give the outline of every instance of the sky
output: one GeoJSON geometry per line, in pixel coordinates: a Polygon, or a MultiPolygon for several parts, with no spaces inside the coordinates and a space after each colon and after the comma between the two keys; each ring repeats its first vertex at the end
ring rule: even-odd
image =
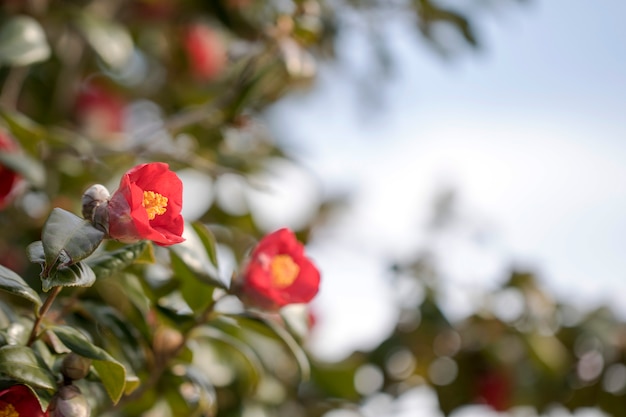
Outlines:
{"type": "MultiPolygon", "coordinates": [[[[452,319],[461,319],[475,308],[473,292],[494,289],[513,265],[536,271],[543,286],[558,298],[590,309],[605,302],[626,318],[626,307],[620,298],[626,289],[626,123],[626,27],[622,21],[626,8],[622,0],[595,2],[579,0],[535,0],[527,2],[491,2],[501,6],[477,13],[482,50],[464,51],[451,60],[439,59],[411,30],[409,21],[377,22],[388,42],[393,68],[389,78],[381,78],[368,45],[372,44],[357,24],[340,39],[338,63],[320,66],[315,88],[280,101],[268,114],[268,123],[301,166],[278,166],[272,193],[257,211],[277,210],[281,218],[264,222],[269,231],[280,223],[296,227],[305,221],[300,209],[322,196],[350,195],[350,208],[315,235],[307,249],[323,272],[322,288],[312,308],[318,311],[320,324],[310,348],[322,359],[339,359],[355,349],[375,347],[396,320],[395,293],[388,279],[387,261],[412,254],[427,244],[435,249],[445,282],[446,311],[452,319]],[[434,240],[426,229],[434,197],[442,190],[454,190],[458,222],[434,240]]],[[[597,416],[594,412],[582,410],[576,416],[597,416]]],[[[570,415],[556,410],[554,416],[570,415]]]]}

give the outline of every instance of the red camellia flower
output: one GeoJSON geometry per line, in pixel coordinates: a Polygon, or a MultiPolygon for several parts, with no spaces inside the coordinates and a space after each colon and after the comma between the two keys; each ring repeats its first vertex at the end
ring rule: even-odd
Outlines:
{"type": "Polygon", "coordinates": [[[145,239],[150,240],[161,246],[167,246],[185,241],[181,236],[184,228],[184,222],[181,215],[182,203],[182,183],[178,176],[164,163],[156,162],[139,165],[133,168],[122,177],[118,190],[113,193],[108,204],[109,229],[109,237],[127,243],[132,243],[145,239]]]}
{"type": "MultiPolygon", "coordinates": [[[[0,209],[4,208],[11,201],[15,194],[16,189],[21,180],[21,176],[11,169],[0,164],[0,209]]],[[[12,153],[19,152],[19,148],[17,144],[11,136],[2,130],[0,130],[0,152],[5,153],[12,153]]]]}
{"type": "Polygon", "coordinates": [[[184,34],[183,43],[192,73],[197,79],[206,81],[214,79],[222,72],[226,64],[226,52],[223,41],[219,35],[212,29],[206,25],[198,24],[193,24],[186,29],[184,34]]]}
{"type": "Polygon", "coordinates": [[[318,292],[320,279],[320,273],[314,264],[306,257],[303,246],[289,229],[283,228],[264,237],[254,249],[244,272],[240,288],[246,300],[260,307],[269,309],[284,306],[288,304],[309,302],[318,292]]]}
{"type": "Polygon", "coordinates": [[[48,413],[43,411],[38,400],[30,389],[24,385],[14,385],[4,390],[0,391],[0,416],[5,417],[47,417],[48,413]]]}
{"type": "Polygon", "coordinates": [[[104,87],[94,83],[84,84],[76,98],[75,109],[76,117],[87,134],[98,138],[105,137],[112,134],[121,132],[123,127],[123,116],[125,104],[121,97],[110,91],[104,87]]]}
{"type": "Polygon", "coordinates": [[[478,378],[476,385],[478,392],[478,399],[491,407],[497,411],[504,411],[510,408],[513,390],[513,388],[510,377],[503,371],[491,370],[486,372],[478,378]]]}

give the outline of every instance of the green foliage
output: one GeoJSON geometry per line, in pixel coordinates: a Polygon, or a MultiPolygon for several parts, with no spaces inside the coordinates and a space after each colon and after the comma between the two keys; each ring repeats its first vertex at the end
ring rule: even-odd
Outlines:
{"type": "Polygon", "coordinates": [[[33,387],[42,388],[51,390],[55,389],[56,385],[55,379],[51,371],[44,365],[40,361],[33,350],[24,346],[17,346],[7,345],[0,348],[0,373],[15,380],[29,385],[33,387]]]}
{"type": "Polygon", "coordinates": [[[6,292],[23,298],[34,303],[37,307],[41,307],[41,300],[38,294],[18,275],[4,266],[0,265],[0,289],[6,292]]]}

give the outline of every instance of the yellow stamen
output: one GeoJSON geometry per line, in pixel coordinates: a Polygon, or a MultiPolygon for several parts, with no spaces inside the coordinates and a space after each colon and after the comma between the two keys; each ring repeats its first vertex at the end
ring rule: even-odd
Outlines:
{"type": "Polygon", "coordinates": [[[0,417],[20,417],[20,415],[17,411],[12,404],[7,404],[1,409],[0,410],[0,417]]]}
{"type": "Polygon", "coordinates": [[[289,255],[282,254],[274,256],[270,263],[270,268],[273,284],[279,288],[284,288],[290,286],[295,280],[300,272],[300,268],[289,255]]]}
{"type": "Polygon", "coordinates": [[[149,220],[153,220],[156,216],[164,214],[167,210],[168,198],[158,193],[151,191],[143,191],[143,200],[142,205],[146,210],[149,220]]]}

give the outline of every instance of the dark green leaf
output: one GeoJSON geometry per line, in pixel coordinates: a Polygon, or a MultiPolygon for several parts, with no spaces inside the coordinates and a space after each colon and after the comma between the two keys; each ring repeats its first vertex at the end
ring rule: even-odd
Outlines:
{"type": "Polygon", "coordinates": [[[50,326],[46,330],[51,331],[71,350],[75,353],[90,359],[108,361],[118,363],[113,357],[109,355],[106,351],[90,342],[86,336],[78,330],[72,327],[66,326],[50,326]]]}
{"type": "MultiPolygon", "coordinates": [[[[86,261],[88,265],[92,268],[98,278],[102,279],[110,276],[123,270],[144,256],[147,251],[150,256],[150,251],[146,250],[147,248],[151,248],[150,244],[144,240],[139,242],[114,251],[93,257],[86,261]]],[[[152,257],[146,259],[152,261],[152,257]]]]}
{"type": "Polygon", "coordinates": [[[89,287],[93,285],[96,279],[96,276],[91,268],[85,262],[79,262],[66,267],[62,267],[52,271],[48,278],[42,279],[42,290],[45,292],[49,291],[51,288],[59,286],[68,287],[89,287]]]}
{"type": "Polygon", "coordinates": [[[71,351],[85,357],[93,360],[92,364],[96,370],[109,396],[114,403],[118,402],[125,390],[126,378],[126,371],[124,366],[116,360],[104,350],[94,345],[80,332],[72,327],[64,326],[54,326],[47,329],[55,334],[71,351]]]}
{"type": "Polygon", "coordinates": [[[16,16],[3,23],[0,32],[0,65],[21,66],[25,66],[48,59],[51,51],[44,31],[40,24],[34,18],[27,16],[16,16]]]}
{"type": "Polygon", "coordinates": [[[0,373],[13,379],[35,387],[50,389],[54,389],[56,386],[55,380],[51,372],[39,363],[35,354],[32,349],[22,346],[11,345],[0,348],[0,373]]]}
{"type": "Polygon", "coordinates": [[[93,227],[91,223],[65,210],[58,208],[54,208],[43,227],[42,240],[46,264],[46,271],[48,271],[60,261],[61,265],[74,263],[85,258],[94,252],[104,238],[104,233],[93,227]]]}
{"type": "Polygon", "coordinates": [[[27,155],[23,153],[14,153],[2,152],[0,155],[0,163],[18,173],[33,185],[37,187],[42,187],[45,183],[45,171],[41,163],[31,158],[27,155]]]}
{"type": "Polygon", "coordinates": [[[36,388],[36,389],[27,385],[27,386],[35,395],[37,399],[38,400],[42,410],[47,410],[48,407],[50,402],[53,397],[54,394],[49,390],[40,388],[36,388]]]}
{"type": "Polygon", "coordinates": [[[0,290],[2,290],[26,299],[34,303],[38,308],[42,303],[40,297],[17,273],[1,265],[0,266],[0,290]]]}

